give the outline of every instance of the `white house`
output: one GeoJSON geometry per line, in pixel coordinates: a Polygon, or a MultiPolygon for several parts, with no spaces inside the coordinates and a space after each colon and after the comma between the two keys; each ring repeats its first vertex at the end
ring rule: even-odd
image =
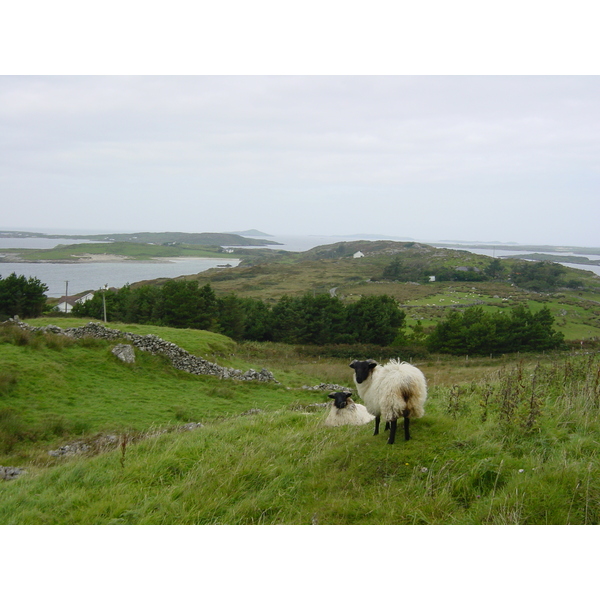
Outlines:
{"type": "Polygon", "coordinates": [[[88,300],[94,299],[93,298],[95,294],[94,292],[88,292],[76,300],[76,302],[80,303],[84,303],[88,300]]]}
{"type": "Polygon", "coordinates": [[[72,312],[73,304],[70,302],[64,300],[64,299],[60,299],[62,300],[56,306],[54,310],[61,312],[68,313],[72,312]]]}
{"type": "Polygon", "coordinates": [[[357,251],[357,252],[353,254],[353,258],[361,258],[365,256],[361,251],[357,251]]]}
{"type": "Polygon", "coordinates": [[[94,292],[89,292],[79,297],[75,296],[65,297],[60,298],[59,303],[56,305],[55,310],[66,313],[70,313],[72,310],[75,303],[82,303],[93,298],[94,296],[94,292]]]}

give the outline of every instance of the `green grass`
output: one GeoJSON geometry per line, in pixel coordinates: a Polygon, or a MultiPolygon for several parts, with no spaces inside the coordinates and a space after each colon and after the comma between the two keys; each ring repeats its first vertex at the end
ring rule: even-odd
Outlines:
{"type": "MultiPolygon", "coordinates": [[[[236,345],[234,341],[227,337],[216,333],[191,329],[186,329],[133,324],[115,323],[105,323],[110,328],[141,335],[154,334],[165,340],[176,344],[191,353],[205,358],[214,362],[218,360],[225,366],[232,366],[225,363],[235,351],[236,345]]],[[[99,321],[87,318],[61,317],[46,317],[28,319],[27,323],[33,326],[38,327],[52,324],[57,325],[63,329],[83,326],[92,321],[103,323],[99,321]]]]}
{"type": "Polygon", "coordinates": [[[426,417],[412,422],[412,441],[386,445],[386,433],[374,438],[371,426],[324,428],[325,409],[308,409],[309,404],[326,401],[326,394],[302,391],[299,384],[324,381],[347,384],[350,371],[345,361],[307,360],[283,345],[255,344],[236,347],[237,360],[260,362],[288,381],[283,385],[235,382],[180,373],[160,358],[137,352],[135,365],[125,365],[110,354],[110,343],[94,340],[74,341],[51,335],[22,335],[17,331],[4,329],[0,349],[0,429],[2,446],[0,464],[22,466],[28,473],[13,481],[0,481],[0,524],[586,524],[600,523],[600,464],[599,459],[600,361],[598,355],[570,355],[470,361],[446,359],[421,365],[430,383],[426,417]],[[120,436],[120,447],[93,456],[53,459],[46,452],[69,441],[112,432],[120,436]],[[159,429],[191,421],[204,423],[201,429],[152,435],[159,429]]]}
{"type": "MultiPolygon", "coordinates": [[[[8,424],[0,438],[0,460],[10,459],[14,451],[30,456],[39,443],[46,448],[61,438],[95,434],[101,432],[143,431],[156,426],[229,417],[254,408],[273,410],[294,401],[281,385],[249,383],[206,376],[196,376],[174,369],[166,359],[136,350],[136,363],[132,365],[122,363],[109,351],[116,343],[86,339],[79,342],[54,334],[42,335],[4,328],[0,345],[0,390],[5,419],[8,424]]],[[[206,338],[205,342],[189,343],[187,347],[207,346],[216,335],[206,332],[195,332],[196,338],[206,338]]],[[[298,392],[295,398],[312,398],[309,392],[298,392]]],[[[166,340],[169,336],[169,329],[160,334],[166,340]]],[[[263,366],[254,364],[257,371],[263,366]]]]}

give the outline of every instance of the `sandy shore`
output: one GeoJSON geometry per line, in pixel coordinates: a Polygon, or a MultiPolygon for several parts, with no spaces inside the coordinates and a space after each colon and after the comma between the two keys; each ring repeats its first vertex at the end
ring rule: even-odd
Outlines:
{"type": "MultiPolygon", "coordinates": [[[[166,263],[190,261],[207,260],[220,260],[220,257],[195,257],[191,256],[166,258],[162,257],[143,259],[137,259],[127,256],[111,254],[87,254],[73,255],[68,259],[61,259],[45,260],[41,259],[35,260],[31,260],[23,259],[19,254],[15,254],[8,252],[2,252],[0,255],[0,262],[21,263],[40,263],[67,264],[90,263],[122,263],[126,262],[138,264],[147,264],[166,263]]],[[[223,263],[240,260],[238,259],[230,259],[230,261],[224,255],[223,263]]]]}

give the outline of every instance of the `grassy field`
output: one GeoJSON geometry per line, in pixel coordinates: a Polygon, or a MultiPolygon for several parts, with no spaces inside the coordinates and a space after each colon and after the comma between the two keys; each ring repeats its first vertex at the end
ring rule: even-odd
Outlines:
{"type": "MultiPolygon", "coordinates": [[[[436,358],[420,364],[429,381],[427,415],[412,424],[413,440],[386,445],[384,434],[374,438],[371,426],[324,428],[326,410],[312,405],[327,401],[326,393],[303,390],[301,385],[325,382],[351,385],[349,361],[309,360],[291,347],[269,344],[240,344],[207,332],[135,327],[135,333],[155,333],[192,351],[209,351],[222,364],[271,369],[281,385],[230,381],[178,372],[162,359],[136,351],[136,364],[124,365],[109,352],[114,343],[95,340],[70,341],[55,335],[34,335],[3,328],[0,344],[0,465],[23,467],[27,472],[18,479],[0,482],[0,524],[598,524],[600,520],[600,465],[599,461],[600,359],[597,354],[513,357],[473,360],[436,358]],[[74,440],[92,440],[104,434],[118,435],[119,445],[87,455],[54,458],[47,452],[74,440]],[[174,429],[187,422],[201,422],[204,426],[188,432],[174,429]]],[[[81,322],[57,319],[59,326],[81,322]]]]}

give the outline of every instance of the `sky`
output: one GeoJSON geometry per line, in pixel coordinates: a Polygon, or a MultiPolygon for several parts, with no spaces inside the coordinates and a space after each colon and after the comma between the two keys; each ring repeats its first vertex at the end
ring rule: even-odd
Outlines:
{"type": "MultiPolygon", "coordinates": [[[[435,47],[422,63],[384,62],[391,34],[398,25],[379,18],[378,30],[350,45],[347,38],[361,22],[336,13],[343,47],[353,52],[355,73],[344,61],[326,62],[337,48],[331,41],[322,72],[309,51],[328,36],[312,24],[313,40],[301,48],[313,62],[290,62],[289,73],[260,55],[255,44],[237,45],[235,60],[248,54],[253,62],[238,69],[235,61],[184,65],[171,74],[158,57],[165,47],[142,37],[140,48],[151,51],[152,65],[126,61],[131,52],[104,64],[83,53],[89,73],[77,61],[38,66],[36,61],[53,51],[68,32],[52,30],[52,42],[20,68],[0,64],[0,229],[73,232],[164,231],[212,232],[257,229],[271,235],[370,235],[427,241],[455,240],[586,246],[600,246],[600,76],[584,68],[572,74],[564,60],[564,38],[546,23],[551,10],[534,18],[543,43],[535,45],[522,23],[497,14],[501,32],[451,30],[453,44],[435,47]],[[521,41],[548,57],[551,64],[528,62],[525,51],[506,65],[486,59],[506,54],[521,41]],[[438,69],[427,58],[447,55],[457,60],[438,69]],[[470,57],[484,56],[488,72],[477,63],[460,63],[468,49],[470,57]],[[481,44],[488,35],[495,55],[481,44]]],[[[578,17],[573,46],[586,38],[590,21],[578,17]]],[[[405,26],[399,39],[410,38],[414,56],[426,45],[405,26]]],[[[556,11],[554,24],[567,32],[568,17],[556,11]]],[[[437,36],[447,13],[427,22],[437,36]]],[[[298,13],[299,29],[310,27],[305,15],[298,13]]],[[[70,61],[81,55],[65,44],[70,61]]],[[[527,2],[518,6],[521,20],[527,15],[527,2]]],[[[115,37],[98,49],[108,54],[115,37]]],[[[404,57],[411,46],[405,43],[398,55],[404,57]]],[[[26,40],[10,40],[24,49],[26,40]]]]}

